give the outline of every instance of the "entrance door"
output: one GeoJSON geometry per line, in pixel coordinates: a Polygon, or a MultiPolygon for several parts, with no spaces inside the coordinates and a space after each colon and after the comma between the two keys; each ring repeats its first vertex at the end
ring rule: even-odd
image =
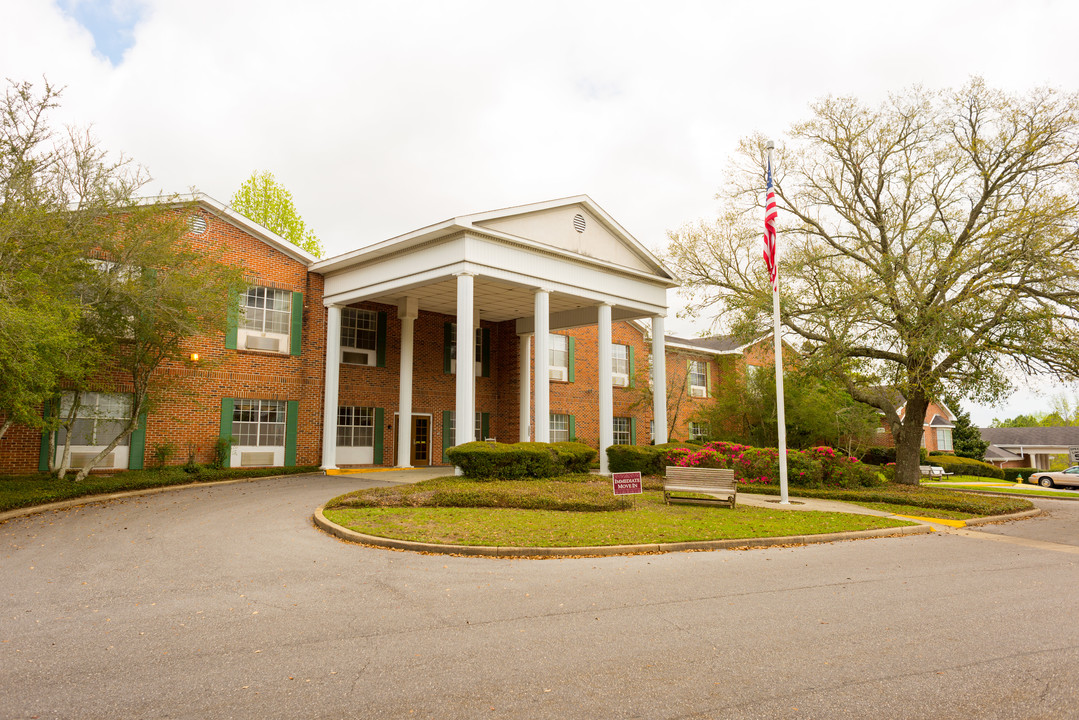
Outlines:
{"type": "MultiPolygon", "coordinates": [[[[431,416],[413,414],[411,421],[411,439],[409,447],[409,464],[414,467],[431,465],[430,445],[431,423],[431,416]]],[[[394,463],[400,462],[400,449],[395,441],[394,448],[394,463]]],[[[395,423],[400,422],[399,415],[394,413],[395,423]]]]}
{"type": "Polygon", "coordinates": [[[423,416],[413,415],[411,431],[411,449],[410,464],[414,466],[430,466],[430,416],[423,416]]]}

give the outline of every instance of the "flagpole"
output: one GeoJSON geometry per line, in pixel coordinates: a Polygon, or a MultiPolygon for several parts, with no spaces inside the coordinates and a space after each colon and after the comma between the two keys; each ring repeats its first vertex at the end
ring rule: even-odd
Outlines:
{"type": "MultiPolygon", "coordinates": [[[[780,504],[789,504],[788,493],[788,477],[786,443],[784,376],[784,369],[782,357],[778,256],[778,241],[774,250],[773,310],[774,346],[778,431],[778,455],[780,479],[780,504]]],[[[775,143],[770,140],[766,142],[769,188],[771,186],[772,155],[775,143]]]]}

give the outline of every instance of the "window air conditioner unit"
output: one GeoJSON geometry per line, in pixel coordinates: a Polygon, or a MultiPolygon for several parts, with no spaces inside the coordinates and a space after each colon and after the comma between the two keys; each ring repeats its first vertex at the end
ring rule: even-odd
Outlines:
{"type": "Polygon", "coordinates": [[[352,350],[342,350],[342,363],[354,365],[358,365],[367,366],[371,365],[369,352],[363,352],[352,350]]]}
{"type": "Polygon", "coordinates": [[[241,452],[240,463],[241,467],[264,466],[272,466],[274,463],[274,453],[271,451],[251,451],[249,452],[241,452]]]}
{"type": "Polygon", "coordinates": [[[691,397],[698,398],[703,398],[707,396],[707,388],[703,386],[691,386],[690,391],[691,397]]]}
{"type": "MultiPolygon", "coordinates": [[[[72,452],[70,458],[70,468],[75,469],[86,467],[89,463],[97,454],[97,452],[72,452]]],[[[104,457],[97,467],[102,469],[114,467],[115,459],[115,453],[110,453],[104,457]]]]}
{"type": "Polygon", "coordinates": [[[619,387],[628,387],[629,384],[628,379],[628,375],[622,374],[614,374],[612,377],[612,385],[619,387]]]}
{"type": "Polygon", "coordinates": [[[567,380],[567,368],[549,368],[549,380],[565,381],[567,380]]]}
{"type": "Polygon", "coordinates": [[[254,335],[247,335],[245,343],[245,349],[278,352],[280,345],[280,338],[258,336],[254,335]]]}

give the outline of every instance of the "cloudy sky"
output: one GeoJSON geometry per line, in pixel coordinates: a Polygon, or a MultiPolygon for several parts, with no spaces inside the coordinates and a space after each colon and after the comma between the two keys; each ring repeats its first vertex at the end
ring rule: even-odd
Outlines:
{"type": "MultiPolygon", "coordinates": [[[[790,123],[806,117],[808,102],[831,93],[875,100],[912,84],[952,88],[979,74],[992,85],[1014,91],[1045,84],[1073,90],[1079,87],[1079,57],[1073,36],[1079,24],[1079,3],[1069,0],[956,0],[765,2],[506,1],[218,0],[4,0],[0,26],[0,75],[14,80],[49,81],[66,87],[57,121],[92,126],[103,147],[129,155],[151,171],[154,191],[183,192],[195,188],[225,202],[255,169],[270,170],[292,192],[300,212],[333,255],[460,214],[586,193],[647,246],[660,250],[668,230],[715,213],[715,194],[739,138],[758,131],[779,138],[790,123]]],[[[995,412],[975,408],[976,423],[1038,406],[1025,395],[995,412]]],[[[708,328],[710,318],[668,320],[668,332],[691,335],[708,328]]]]}

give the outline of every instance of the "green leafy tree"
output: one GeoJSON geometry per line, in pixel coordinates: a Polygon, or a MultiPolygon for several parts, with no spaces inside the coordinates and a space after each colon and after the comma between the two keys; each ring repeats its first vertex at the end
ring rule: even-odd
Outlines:
{"type": "Polygon", "coordinates": [[[233,196],[231,202],[233,208],[247,217],[259,223],[288,241],[317,257],[321,257],[323,252],[321,241],[305,224],[295,207],[291,192],[281,185],[269,171],[256,171],[244,182],[233,196]]]}
{"type": "MultiPolygon", "coordinates": [[[[836,382],[800,372],[788,372],[785,376],[785,413],[788,447],[799,449],[821,446],[829,446],[845,450],[850,455],[858,455],[871,441],[879,424],[879,414],[874,408],[856,401],[836,382]]],[[[714,394],[712,403],[698,413],[699,419],[708,423],[715,438],[762,447],[775,447],[778,441],[778,424],[774,368],[759,368],[749,374],[731,373],[725,375],[714,394]]]]}
{"type": "MultiPolygon", "coordinates": [[[[1079,372],[1079,95],[1040,88],[1022,97],[992,90],[977,78],[958,91],[936,92],[915,89],[872,107],[851,98],[828,98],[813,104],[811,118],[792,127],[775,160],[782,294],[782,321],[808,370],[838,379],[854,398],[878,408],[891,429],[897,450],[897,481],[916,485],[924,415],[930,399],[948,392],[988,403],[1009,393],[1016,369],[1068,379],[1079,372]],[[895,388],[907,401],[902,419],[893,394],[880,388],[895,388]]],[[[765,138],[743,140],[719,222],[689,226],[671,234],[670,255],[686,285],[691,313],[721,306],[727,332],[749,337],[769,328],[773,294],[760,256],[763,209],[765,138]]]]}
{"type": "Polygon", "coordinates": [[[960,407],[958,398],[949,395],[945,397],[945,404],[956,416],[952,431],[953,451],[955,455],[982,461],[990,443],[983,440],[977,427],[973,426],[969,413],[960,407]]]}

